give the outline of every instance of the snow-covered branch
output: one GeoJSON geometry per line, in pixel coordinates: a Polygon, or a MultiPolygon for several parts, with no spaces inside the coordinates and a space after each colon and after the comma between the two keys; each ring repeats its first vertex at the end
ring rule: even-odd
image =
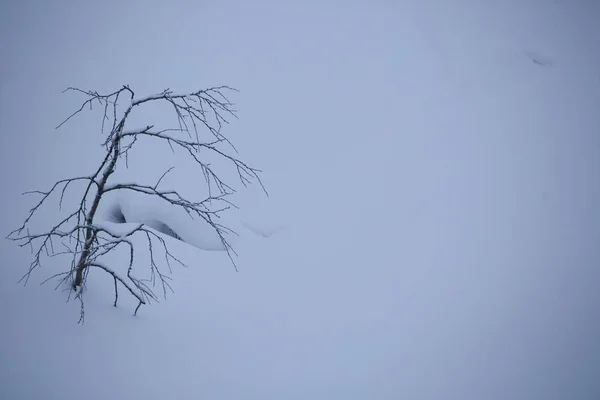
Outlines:
{"type": "MultiPolygon", "coordinates": [[[[90,267],[96,267],[101,269],[113,276],[114,280],[119,282],[138,300],[140,304],[147,304],[144,297],[153,296],[152,292],[147,290],[144,286],[138,284],[135,279],[128,275],[129,280],[133,283],[134,287],[130,285],[128,281],[127,281],[113,270],[106,265],[100,262],[93,262],[86,264],[90,267]]],[[[115,288],[115,299],[114,306],[117,307],[118,295],[118,290],[116,285],[115,288]]]]}
{"type": "Polygon", "coordinates": [[[159,131],[152,131],[153,126],[147,126],[146,128],[134,131],[123,132],[120,137],[132,137],[137,138],[141,136],[145,136],[166,141],[173,151],[175,147],[183,149],[189,154],[200,167],[204,175],[210,190],[213,184],[216,186],[220,193],[225,194],[236,192],[231,186],[220,179],[218,174],[213,171],[208,163],[203,162],[200,158],[200,150],[205,149],[229,161],[235,168],[241,183],[246,186],[254,181],[258,182],[266,193],[259,176],[260,170],[251,167],[238,158],[227,153],[217,147],[220,143],[224,143],[227,139],[219,138],[210,142],[201,142],[177,138],[167,134],[170,132],[177,132],[186,131],[186,129],[167,129],[159,131]]]}

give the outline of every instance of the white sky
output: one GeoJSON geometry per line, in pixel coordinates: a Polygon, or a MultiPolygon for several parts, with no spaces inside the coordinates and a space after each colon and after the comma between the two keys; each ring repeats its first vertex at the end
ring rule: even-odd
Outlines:
{"type": "MultiPolygon", "coordinates": [[[[98,114],[81,117],[58,132],[53,128],[78,105],[78,97],[60,94],[68,85],[109,92],[127,83],[141,96],[170,88],[181,92],[225,83],[241,90],[234,97],[240,116],[226,131],[245,159],[265,171],[263,177],[271,196],[265,200],[255,188],[238,196],[241,217],[285,228],[269,240],[248,237],[238,240],[240,273],[235,273],[224,255],[180,247],[191,268],[174,270],[173,283],[176,293],[160,304],[142,308],[136,319],[127,307],[112,308],[111,280],[98,274],[88,293],[85,325],[77,325],[78,304],[64,304],[65,294],[46,286],[15,284],[30,263],[28,252],[3,239],[0,243],[0,398],[13,399],[171,399],[600,399],[599,293],[600,271],[600,113],[600,3],[592,1],[410,1],[294,2],[112,1],[98,2],[64,1],[3,1],[0,6],[0,185],[3,189],[0,222],[6,233],[19,225],[31,204],[20,197],[21,191],[48,188],[55,180],[92,171],[101,156],[98,114]]],[[[148,144],[128,170],[119,170],[122,179],[155,179],[172,159],[148,144]]],[[[198,175],[181,169],[170,183],[192,193],[200,191],[198,175]]],[[[161,113],[140,113],[131,125],[169,122],[161,113]]],[[[38,282],[64,266],[48,262],[36,277],[38,282]]]]}

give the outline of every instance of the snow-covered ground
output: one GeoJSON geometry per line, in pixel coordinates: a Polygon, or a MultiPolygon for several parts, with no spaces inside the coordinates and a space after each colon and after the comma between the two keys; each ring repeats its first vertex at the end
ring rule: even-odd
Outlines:
{"type": "MultiPolygon", "coordinates": [[[[123,295],[117,308],[112,307],[112,279],[99,271],[90,273],[85,323],[78,326],[79,304],[51,285],[36,284],[64,267],[47,260],[26,288],[16,283],[31,262],[29,252],[5,240],[0,241],[0,399],[600,399],[600,246],[600,26],[600,3],[592,1],[521,1],[229,2],[45,2],[33,0],[0,4],[0,184],[3,189],[0,222],[6,234],[21,223],[33,201],[18,194],[26,190],[47,188],[57,179],[91,172],[102,155],[99,115],[82,116],[56,132],[53,127],[80,105],[77,96],[59,94],[68,85],[108,92],[128,83],[140,97],[169,88],[180,92],[224,83],[235,87],[240,117],[224,130],[246,161],[263,170],[268,199],[256,186],[235,196],[240,209],[222,217],[241,234],[236,239],[238,273],[223,252],[202,250],[219,245],[209,231],[157,205],[118,198],[136,219],[169,219],[194,246],[170,238],[169,244],[190,268],[173,268],[173,295],[132,315],[136,303],[123,295]]],[[[140,141],[127,170],[117,170],[118,179],[155,181],[168,166],[177,165],[167,183],[190,196],[203,194],[203,175],[168,150],[140,141]]],[[[131,127],[170,121],[153,108],[132,116],[131,127]]],[[[35,226],[49,222],[56,210],[49,207],[35,226]]]]}

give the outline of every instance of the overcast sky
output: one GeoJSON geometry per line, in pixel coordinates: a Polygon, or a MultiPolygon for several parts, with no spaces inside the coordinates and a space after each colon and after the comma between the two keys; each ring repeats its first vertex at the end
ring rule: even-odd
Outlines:
{"type": "MultiPolygon", "coordinates": [[[[65,293],[33,284],[25,288],[15,283],[30,263],[29,253],[7,241],[0,241],[0,397],[8,399],[195,398],[224,399],[600,399],[599,290],[600,277],[600,114],[600,3],[591,0],[559,1],[264,1],[23,1],[0,4],[0,186],[2,190],[0,224],[7,232],[19,225],[31,204],[20,197],[22,191],[48,188],[55,180],[92,171],[102,156],[99,114],[87,114],[58,131],[53,128],[79,106],[80,97],[60,93],[69,85],[108,93],[127,83],[140,97],[170,88],[182,92],[222,84],[241,90],[232,96],[240,115],[225,131],[247,161],[262,169],[269,199],[253,188],[236,196],[242,210],[227,217],[234,225],[239,218],[283,230],[266,240],[249,236],[238,239],[240,273],[235,273],[224,254],[181,248],[191,267],[174,271],[174,295],[133,318],[127,308],[112,309],[111,282],[101,275],[91,284],[84,326],[77,325],[78,304],[64,304],[65,293]]],[[[131,168],[118,170],[118,178],[154,182],[164,168],[179,160],[150,145],[142,145],[131,168]]],[[[193,194],[203,179],[183,167],[174,173],[169,183],[193,194]]],[[[132,125],[170,122],[169,115],[149,110],[132,117],[132,125]]],[[[49,262],[36,278],[38,282],[65,266],[49,262]]]]}

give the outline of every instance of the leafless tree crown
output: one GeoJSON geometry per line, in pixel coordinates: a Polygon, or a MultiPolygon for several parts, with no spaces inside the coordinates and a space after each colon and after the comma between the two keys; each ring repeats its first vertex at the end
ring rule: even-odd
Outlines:
{"type": "Polygon", "coordinates": [[[81,107],[66,118],[57,129],[86,109],[99,105],[103,112],[101,128],[105,136],[103,143],[106,154],[92,174],[58,180],[48,191],[33,191],[24,193],[39,195],[40,199],[29,212],[22,225],[8,234],[8,239],[15,241],[21,246],[31,246],[33,259],[21,280],[26,284],[34,270],[41,266],[42,257],[70,256],[70,265],[63,271],[54,274],[43,282],[58,279],[57,288],[65,283],[69,284],[69,292],[81,301],[80,323],[84,318],[83,293],[90,269],[100,269],[113,277],[115,294],[114,305],[117,306],[119,284],[138,300],[135,315],[141,305],[158,300],[154,289],[158,283],[164,296],[172,289],[169,283],[170,278],[163,269],[171,270],[172,262],[185,266],[170,250],[161,234],[141,223],[134,226],[126,233],[115,233],[95,220],[99,204],[106,193],[117,191],[131,191],[154,197],[185,210],[190,217],[203,219],[214,229],[235,268],[234,251],[226,237],[234,232],[218,222],[220,212],[236,206],[227,198],[236,191],[232,185],[224,181],[201,157],[201,152],[209,152],[229,162],[235,169],[241,183],[245,186],[257,181],[264,191],[258,170],[241,161],[234,146],[221,132],[229,117],[236,117],[236,110],[225,94],[236,89],[225,86],[214,87],[185,94],[177,94],[168,89],[156,94],[137,99],[133,90],[127,85],[107,95],[71,87],[64,92],[75,92],[85,97],[81,107]],[[208,189],[208,197],[200,201],[189,200],[174,190],[164,190],[159,187],[162,180],[172,168],[167,170],[154,183],[131,183],[113,182],[110,178],[123,159],[127,165],[128,155],[137,141],[143,139],[159,140],[173,150],[180,149],[192,159],[202,172],[208,189]],[[60,193],[59,209],[68,188],[75,182],[85,183],[78,206],[52,227],[41,233],[30,232],[30,221],[53,193],[60,193]],[[126,123],[132,112],[148,103],[163,104],[173,115],[175,126],[167,129],[155,129],[154,124],[130,130],[126,123]],[[132,240],[133,235],[141,235],[146,243],[150,261],[148,278],[137,278],[134,268],[136,249],[132,240]],[[116,248],[125,246],[129,254],[127,274],[119,273],[102,259],[116,248]],[[202,140],[199,133],[203,130],[209,133],[210,140],[202,140]],[[164,261],[157,260],[159,254],[164,261]]]}

